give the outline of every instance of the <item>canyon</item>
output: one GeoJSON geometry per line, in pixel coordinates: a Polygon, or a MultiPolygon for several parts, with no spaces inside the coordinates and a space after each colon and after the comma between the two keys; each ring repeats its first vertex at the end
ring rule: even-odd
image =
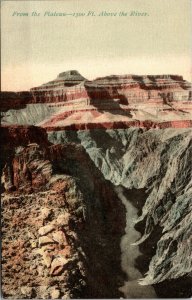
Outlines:
{"type": "Polygon", "coordinates": [[[56,79],[25,92],[2,92],[0,105],[1,113],[1,171],[2,221],[2,292],[4,298],[16,299],[123,298],[184,298],[192,296],[192,262],[191,258],[192,244],[191,206],[192,190],[192,91],[191,84],[178,75],[114,75],[88,80],[75,70],[59,73],[56,79]]]}

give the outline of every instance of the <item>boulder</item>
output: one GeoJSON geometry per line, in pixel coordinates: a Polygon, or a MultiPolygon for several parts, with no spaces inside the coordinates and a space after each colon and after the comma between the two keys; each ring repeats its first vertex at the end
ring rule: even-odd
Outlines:
{"type": "Polygon", "coordinates": [[[53,244],[56,242],[54,240],[49,237],[45,236],[43,236],[39,238],[39,245],[40,247],[48,244],[53,244]]]}
{"type": "Polygon", "coordinates": [[[52,233],[53,240],[57,242],[61,245],[67,245],[67,242],[65,234],[61,231],[57,231],[52,233]]]}
{"type": "Polygon", "coordinates": [[[50,295],[52,300],[53,299],[59,299],[60,295],[60,290],[56,288],[52,289],[54,290],[51,290],[50,295]]]}
{"type": "Polygon", "coordinates": [[[39,232],[39,235],[42,236],[46,235],[54,230],[54,226],[52,225],[48,225],[41,227],[38,232],[39,232]]]}
{"type": "Polygon", "coordinates": [[[64,270],[64,268],[67,264],[69,260],[62,256],[58,256],[60,257],[57,257],[52,261],[51,266],[50,274],[56,276],[61,274],[64,270]]]}

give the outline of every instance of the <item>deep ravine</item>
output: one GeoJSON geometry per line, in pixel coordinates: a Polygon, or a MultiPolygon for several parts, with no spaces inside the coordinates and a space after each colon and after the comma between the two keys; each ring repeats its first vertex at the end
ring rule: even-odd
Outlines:
{"type": "Polygon", "coordinates": [[[140,283],[137,281],[143,277],[140,271],[136,268],[135,263],[136,265],[136,260],[141,254],[140,250],[138,245],[134,245],[134,242],[138,240],[142,235],[134,228],[135,222],[138,216],[137,213],[138,211],[136,207],[134,207],[129,198],[124,195],[124,187],[118,186],[114,189],[117,193],[119,198],[122,202],[125,207],[126,211],[126,222],[125,233],[122,237],[121,242],[121,265],[122,269],[127,275],[127,281],[123,283],[125,284],[119,289],[124,295],[125,298],[156,298],[156,294],[154,288],[150,285],[144,287],[138,284],[140,283]]]}

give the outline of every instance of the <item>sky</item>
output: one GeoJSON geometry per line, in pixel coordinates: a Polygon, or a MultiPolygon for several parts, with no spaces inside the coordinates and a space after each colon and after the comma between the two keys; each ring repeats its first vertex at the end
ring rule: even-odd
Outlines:
{"type": "Polygon", "coordinates": [[[184,79],[191,81],[192,75],[192,52],[190,0],[88,0],[20,1],[1,1],[1,89],[12,91],[28,90],[33,87],[54,79],[61,72],[73,69],[79,71],[82,75],[90,80],[101,76],[116,74],[136,74],[140,75],[149,74],[176,74],[183,75],[184,79]],[[52,16],[47,15],[56,13],[63,14],[74,14],[76,15],[52,16]],[[132,12],[144,14],[144,16],[130,16],[132,12]],[[112,16],[108,15],[103,17],[102,13],[115,14],[112,16]],[[40,16],[31,16],[34,11],[40,16]],[[94,16],[88,15],[89,11],[94,13],[94,16]],[[122,11],[125,16],[120,16],[122,11]]]}

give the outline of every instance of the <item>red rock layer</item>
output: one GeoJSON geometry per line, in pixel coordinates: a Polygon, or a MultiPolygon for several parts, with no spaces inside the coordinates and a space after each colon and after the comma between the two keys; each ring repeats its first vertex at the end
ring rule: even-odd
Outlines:
{"type": "Polygon", "coordinates": [[[182,76],[172,75],[143,76],[133,75],[115,75],[98,78],[92,81],[88,81],[76,71],[70,71],[59,74],[57,79],[38,87],[32,88],[30,92],[22,92],[18,93],[8,92],[3,92],[0,107],[2,111],[15,108],[17,109],[29,103],[52,103],[67,102],[80,99],[86,99],[89,103],[94,105],[97,107],[101,105],[104,100],[111,100],[118,99],[120,104],[127,104],[148,102],[159,103],[163,103],[175,101],[179,101],[184,102],[192,100],[191,86],[187,81],[183,80],[182,76]]]}
{"type": "Polygon", "coordinates": [[[63,80],[62,83],[57,79],[47,84],[37,87],[31,89],[35,102],[55,102],[75,100],[82,98],[86,98],[90,100],[91,104],[94,104],[95,100],[100,100],[100,102],[105,99],[111,99],[118,98],[122,104],[135,103],[141,103],[149,100],[156,101],[171,101],[175,100],[186,101],[191,100],[192,95],[191,92],[191,86],[187,81],[183,80],[182,76],[172,75],[151,75],[147,76],[129,75],[113,75],[95,79],[92,81],[83,80],[78,84],[74,83],[72,87],[67,87],[66,84],[67,80],[63,80]]]}
{"type": "Polygon", "coordinates": [[[33,103],[56,103],[65,101],[66,102],[83,98],[89,98],[87,91],[83,85],[77,85],[77,86],[69,88],[70,87],[60,87],[62,88],[56,90],[52,89],[50,90],[38,90],[32,91],[33,99],[33,103]]]}
{"type": "Polygon", "coordinates": [[[131,127],[137,127],[149,129],[152,128],[157,128],[161,129],[168,128],[188,128],[192,127],[192,120],[173,121],[159,122],[155,122],[148,120],[142,121],[136,120],[138,121],[122,122],[108,122],[96,123],[72,124],[68,126],[45,126],[46,131],[52,131],[71,130],[75,130],[73,131],[80,130],[103,129],[125,129],[131,127]]]}

